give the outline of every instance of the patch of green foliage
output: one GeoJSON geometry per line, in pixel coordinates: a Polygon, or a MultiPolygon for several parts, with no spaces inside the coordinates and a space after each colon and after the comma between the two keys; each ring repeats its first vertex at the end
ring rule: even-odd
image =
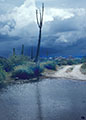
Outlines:
{"type": "Polygon", "coordinates": [[[1,66],[0,67],[0,83],[4,82],[4,81],[6,78],[6,72],[3,70],[1,66]]]}
{"type": "Polygon", "coordinates": [[[83,74],[86,74],[86,63],[82,63],[84,64],[80,67],[82,68],[80,69],[83,74]]]}
{"type": "Polygon", "coordinates": [[[5,58],[1,57],[0,58],[0,65],[4,71],[5,69],[6,72],[10,72],[12,70],[12,66],[9,60],[5,58]]]}
{"type": "Polygon", "coordinates": [[[82,69],[86,69],[86,63],[84,63],[81,67],[82,69]]]}
{"type": "Polygon", "coordinates": [[[67,61],[67,65],[72,65],[76,64],[75,60],[71,59],[68,59],[67,61]]]}
{"type": "Polygon", "coordinates": [[[60,66],[63,65],[73,65],[80,64],[81,63],[81,59],[57,59],[56,62],[56,64],[60,66]]]}
{"type": "Polygon", "coordinates": [[[26,65],[22,65],[16,66],[13,72],[12,71],[12,76],[13,78],[24,79],[29,79],[40,76],[43,71],[43,68],[38,65],[37,65],[34,63],[29,63],[26,65]]]}
{"type": "Polygon", "coordinates": [[[44,67],[44,69],[47,68],[45,69],[52,70],[56,70],[56,65],[55,61],[47,61],[45,62],[41,62],[40,66],[44,67]]]}
{"type": "Polygon", "coordinates": [[[27,56],[19,55],[17,56],[12,56],[8,59],[10,63],[13,67],[24,64],[26,62],[30,61],[30,60],[27,56]]]}
{"type": "Polygon", "coordinates": [[[56,64],[60,66],[63,65],[67,65],[67,60],[65,59],[61,59],[59,60],[60,59],[56,60],[56,64]]]}
{"type": "Polygon", "coordinates": [[[54,60],[55,59],[51,60],[47,59],[41,61],[39,65],[35,63],[32,61],[31,60],[28,56],[20,55],[16,56],[11,56],[11,57],[7,59],[2,57],[0,57],[0,67],[1,65],[0,72],[0,80],[4,80],[6,75],[6,72],[8,72],[7,75],[8,73],[8,77],[12,76],[12,78],[17,79],[15,78],[20,79],[29,79],[40,76],[45,69],[52,70],[56,70],[58,64],[59,65],[70,65],[77,64],[81,62],[81,59],[66,59],[66,58],[54,60]]]}
{"type": "Polygon", "coordinates": [[[86,56],[82,57],[81,61],[82,63],[86,63],[86,56]]]}

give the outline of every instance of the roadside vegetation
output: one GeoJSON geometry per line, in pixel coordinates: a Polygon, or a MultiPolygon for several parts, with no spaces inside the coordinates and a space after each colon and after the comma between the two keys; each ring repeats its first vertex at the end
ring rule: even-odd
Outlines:
{"type": "MultiPolygon", "coordinates": [[[[11,82],[17,80],[33,80],[33,78],[35,78],[40,77],[44,75],[44,72],[46,75],[46,72],[53,71],[57,71],[55,70],[59,69],[59,67],[66,65],[73,65],[82,63],[82,59],[74,59],[64,58],[50,59],[48,58],[44,59],[44,58],[39,60],[40,62],[35,63],[33,58],[32,60],[30,57],[22,55],[15,55],[8,58],[9,59],[1,57],[0,58],[0,84],[6,82],[4,81],[11,82]]],[[[86,64],[83,64],[81,69],[84,74],[86,74],[86,64]],[[84,69],[84,73],[83,71],[84,69]]]]}
{"type": "Polygon", "coordinates": [[[86,56],[85,56],[81,59],[82,65],[80,70],[82,74],[86,75],[86,56]]]}
{"type": "Polygon", "coordinates": [[[2,68],[0,65],[0,87],[4,86],[2,85],[5,84],[7,74],[6,73],[2,68]]]}
{"type": "Polygon", "coordinates": [[[49,61],[51,60],[46,60],[48,61],[42,62],[41,61],[40,66],[44,68],[42,69],[54,70],[56,70],[56,66],[57,66],[56,62],[53,60],[49,61]]]}
{"type": "Polygon", "coordinates": [[[81,70],[82,74],[85,74],[86,76],[86,63],[83,63],[80,70],[81,70]]]}
{"type": "Polygon", "coordinates": [[[62,59],[57,59],[56,62],[56,64],[60,65],[58,66],[67,65],[74,65],[81,64],[82,63],[82,59],[78,58],[60,58],[62,59]]]}
{"type": "Polygon", "coordinates": [[[41,76],[42,71],[43,73],[43,68],[38,65],[37,65],[34,63],[31,62],[26,64],[16,66],[15,68],[14,66],[14,69],[12,73],[12,77],[11,75],[12,78],[21,79],[29,79],[34,78],[38,76],[41,76]]]}
{"type": "Polygon", "coordinates": [[[35,60],[29,59],[31,58],[26,56],[22,55],[17,56],[19,55],[15,56],[12,56],[7,59],[2,57],[0,59],[0,83],[2,83],[2,82],[7,80],[7,81],[11,82],[13,80],[23,80],[27,79],[25,80],[30,80],[34,78],[36,78],[42,76],[42,73],[46,70],[44,69],[52,70],[56,70],[56,66],[57,66],[55,62],[54,61],[46,60],[48,61],[43,61],[39,63],[39,62],[37,63],[33,61],[35,60]]]}

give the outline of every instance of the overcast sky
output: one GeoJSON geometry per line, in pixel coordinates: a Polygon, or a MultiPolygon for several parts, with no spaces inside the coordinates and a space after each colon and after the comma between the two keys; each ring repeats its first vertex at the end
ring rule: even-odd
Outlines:
{"type": "Polygon", "coordinates": [[[71,43],[76,41],[81,38],[86,37],[86,32],[85,34],[86,28],[86,0],[13,0],[0,0],[0,42],[0,46],[2,46],[5,42],[5,46],[8,40],[9,42],[9,37],[13,39],[12,40],[10,38],[11,44],[19,44],[19,42],[31,45],[35,45],[37,41],[38,31],[38,27],[36,23],[35,11],[36,9],[41,7],[41,3],[44,2],[45,6],[44,22],[42,40],[42,45],[45,46],[52,45],[53,42],[53,46],[59,43],[66,43],[71,44],[71,43]],[[15,35],[17,38],[18,39],[14,39],[15,35]],[[5,39],[3,39],[3,36],[5,36],[5,39]],[[7,40],[6,38],[7,35],[7,40]]]}

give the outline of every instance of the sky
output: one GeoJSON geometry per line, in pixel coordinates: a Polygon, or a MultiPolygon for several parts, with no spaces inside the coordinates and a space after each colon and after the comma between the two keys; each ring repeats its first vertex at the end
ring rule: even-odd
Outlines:
{"type": "Polygon", "coordinates": [[[41,46],[46,47],[50,47],[54,48],[55,47],[59,44],[63,44],[70,45],[82,38],[86,38],[86,32],[85,34],[86,28],[86,0],[19,0],[13,0],[15,1],[9,0],[0,0],[0,45],[1,51],[2,51],[8,48],[8,49],[13,47],[14,46],[18,46],[22,44],[24,44],[29,46],[33,46],[37,44],[38,36],[38,29],[39,31],[36,21],[36,17],[35,13],[36,9],[40,9],[41,8],[41,4],[44,3],[45,5],[44,19],[42,33],[42,39],[41,46]]]}

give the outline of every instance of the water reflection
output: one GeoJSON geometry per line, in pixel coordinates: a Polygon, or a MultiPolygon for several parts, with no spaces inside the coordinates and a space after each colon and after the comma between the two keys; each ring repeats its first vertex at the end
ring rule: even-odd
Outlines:
{"type": "Polygon", "coordinates": [[[38,111],[38,120],[43,120],[42,111],[42,104],[41,101],[42,103],[41,96],[40,92],[41,93],[39,82],[37,82],[36,85],[36,95],[37,99],[38,111]]]}
{"type": "Polygon", "coordinates": [[[86,82],[82,81],[83,82],[79,81],[66,80],[62,79],[63,80],[57,79],[45,79],[45,80],[35,83],[30,84],[30,83],[25,84],[8,86],[6,89],[2,89],[2,91],[0,91],[0,120],[80,120],[84,118],[85,120],[86,116],[86,82]]]}

